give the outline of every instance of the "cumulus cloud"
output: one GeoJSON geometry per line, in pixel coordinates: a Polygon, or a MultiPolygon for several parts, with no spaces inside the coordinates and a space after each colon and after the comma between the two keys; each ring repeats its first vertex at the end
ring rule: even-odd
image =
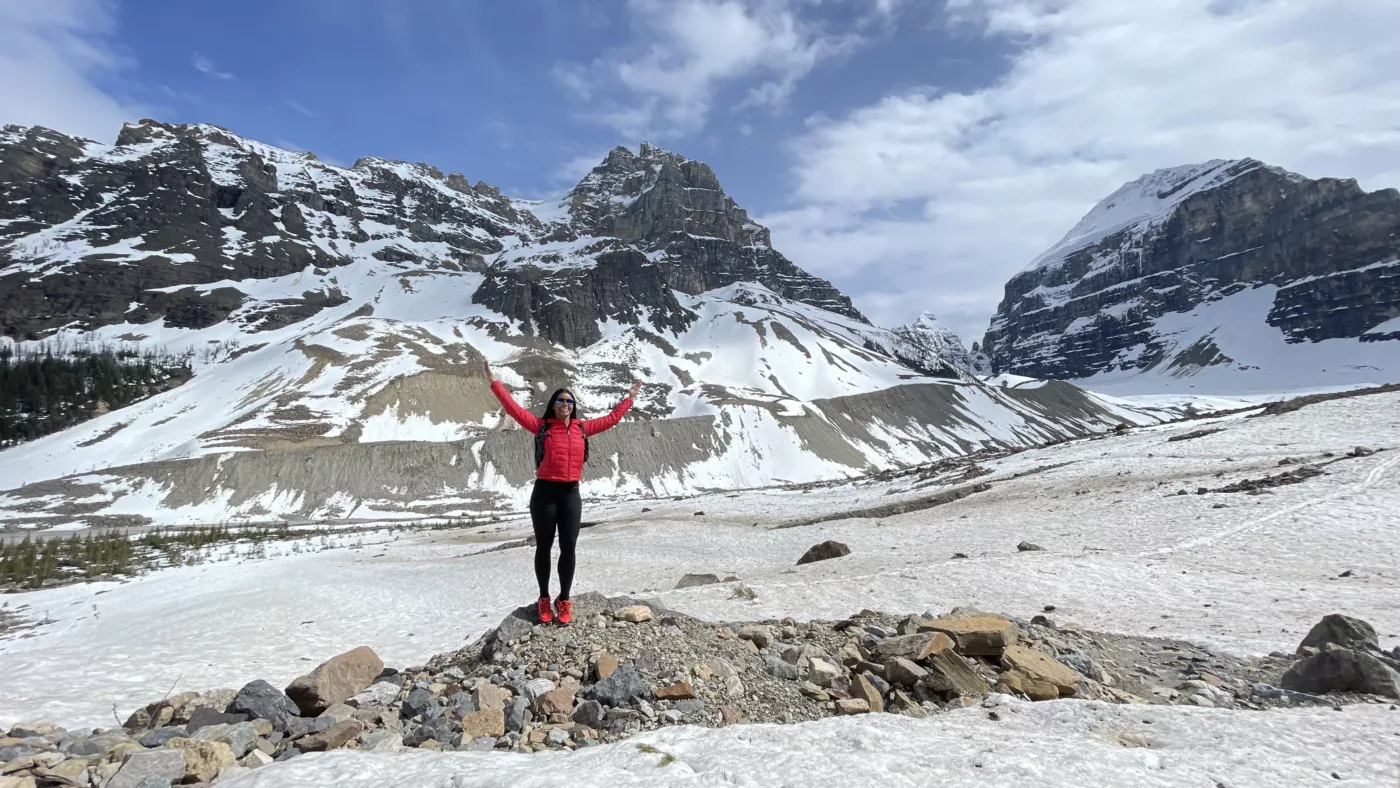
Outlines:
{"type": "Polygon", "coordinates": [[[1006,280],[1063,235],[1090,207],[1122,184],[1152,170],[1218,158],[1254,157],[1314,177],[1356,177],[1367,189],[1400,185],[1400,38],[1400,5],[1390,0],[1354,0],[1342,6],[1327,0],[1156,0],[1148,4],[1115,0],[949,0],[947,8],[957,32],[1021,42],[1005,74],[986,89],[947,93],[932,85],[891,95],[837,117],[814,117],[791,143],[793,206],[761,218],[774,229],[774,243],[802,265],[843,285],[878,323],[904,322],[927,308],[938,313],[969,341],[980,339],[1006,280]]]}
{"type": "Polygon", "coordinates": [[[0,82],[0,123],[46,126],[62,132],[100,140],[113,140],[121,124],[141,117],[149,112],[138,104],[99,86],[99,82],[112,82],[132,64],[107,42],[117,27],[114,5],[106,0],[6,0],[0,3],[0,82]]]}
{"type": "Polygon", "coordinates": [[[630,136],[674,137],[703,130],[721,89],[735,85],[750,85],[737,108],[782,106],[794,88],[820,61],[850,52],[859,41],[855,36],[828,34],[803,20],[794,6],[811,0],[627,0],[636,36],[633,46],[607,54],[588,65],[565,63],[556,67],[553,74],[567,89],[586,100],[607,89],[623,94],[589,116],[630,136]]]}

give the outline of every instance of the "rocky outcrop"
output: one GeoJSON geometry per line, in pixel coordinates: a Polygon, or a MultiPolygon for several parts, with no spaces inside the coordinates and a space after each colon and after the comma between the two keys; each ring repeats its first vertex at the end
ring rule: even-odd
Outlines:
{"type": "Polygon", "coordinates": [[[1310,179],[1246,158],[1159,171],[1126,185],[1097,206],[1058,244],[1009,281],[1003,299],[981,346],[997,371],[1074,380],[1105,371],[1165,368],[1187,372],[1217,364],[1248,365],[1252,359],[1232,359],[1217,346],[1207,325],[1183,347],[1165,335],[1159,321],[1252,288],[1273,288],[1266,323],[1289,344],[1352,337],[1366,342],[1400,339],[1400,334],[1370,332],[1400,314],[1400,192],[1390,189],[1367,193],[1353,180],[1310,179]]]}

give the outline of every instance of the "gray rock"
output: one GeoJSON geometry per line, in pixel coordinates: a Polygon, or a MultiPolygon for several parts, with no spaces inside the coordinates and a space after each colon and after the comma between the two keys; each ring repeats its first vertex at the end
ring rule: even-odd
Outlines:
{"type": "Polygon", "coordinates": [[[675,725],[680,723],[682,718],[681,712],[677,710],[668,710],[661,713],[661,721],[665,724],[675,725]]]}
{"type": "Polygon", "coordinates": [[[251,718],[265,719],[272,723],[276,730],[286,730],[289,720],[299,716],[299,709],[285,694],[265,681],[257,680],[245,685],[237,694],[227,710],[231,713],[244,714],[251,718]]]}
{"type": "Polygon", "coordinates": [[[567,731],[560,728],[554,728],[549,731],[546,740],[548,744],[555,746],[563,746],[569,743],[571,739],[567,731]]]}
{"type": "Polygon", "coordinates": [[[402,716],[406,718],[422,717],[427,720],[441,715],[442,709],[436,698],[435,699],[427,689],[414,689],[403,702],[402,716]]]}
{"type": "Polygon", "coordinates": [[[133,742],[132,738],[123,731],[95,735],[87,739],[73,740],[67,751],[70,755],[79,756],[87,756],[102,755],[110,751],[119,744],[133,742]]]}
{"type": "Polygon", "coordinates": [[[811,547],[796,563],[800,565],[821,561],[829,560],[849,555],[851,551],[845,544],[830,540],[811,547]]]}
{"type": "Polygon", "coordinates": [[[236,759],[241,759],[252,749],[258,738],[256,730],[253,724],[248,722],[231,725],[221,725],[209,726],[202,728],[193,735],[193,739],[220,742],[230,745],[236,759]]]}
{"type": "Polygon", "coordinates": [[[42,750],[33,747],[22,745],[10,745],[12,746],[0,747],[0,763],[4,763],[24,757],[38,755],[42,750]]]}
{"type": "MultiPolygon", "coordinates": [[[[600,728],[604,718],[605,710],[601,703],[595,700],[588,700],[580,703],[573,711],[572,720],[581,725],[596,729],[600,728]]],[[[507,723],[508,730],[510,727],[510,722],[508,718],[507,723]]]]}
{"type": "Polygon", "coordinates": [[[682,589],[700,586],[720,583],[721,579],[716,574],[685,574],[675,587],[677,590],[682,589]]]}
{"type": "Polygon", "coordinates": [[[596,683],[591,689],[592,698],[607,706],[617,707],[629,705],[633,699],[643,696],[647,691],[646,684],[641,676],[632,665],[621,665],[611,676],[596,683]]]}
{"type": "Polygon", "coordinates": [[[204,727],[223,724],[234,724],[249,721],[250,717],[246,714],[228,713],[220,711],[207,707],[199,707],[192,712],[188,723],[184,726],[187,732],[192,733],[204,727]]]}
{"type": "Polygon", "coordinates": [[[863,674],[881,696],[888,696],[892,686],[882,677],[872,672],[867,671],[863,674]]]}
{"type": "Polygon", "coordinates": [[[167,726],[147,733],[138,740],[141,745],[148,748],[159,748],[174,738],[187,738],[191,736],[184,726],[167,726]]]}
{"type": "Polygon", "coordinates": [[[103,788],[140,788],[149,781],[167,788],[176,780],[182,780],[186,773],[186,758],[185,751],[178,749],[161,749],[144,752],[134,752],[126,758],[118,772],[103,788]]]}
{"type": "Polygon", "coordinates": [[[682,714],[698,714],[703,712],[705,708],[704,700],[696,699],[678,701],[674,709],[682,714]]]}
{"type": "Polygon", "coordinates": [[[497,739],[489,737],[481,737],[472,740],[463,748],[467,751],[484,752],[494,751],[497,739]]]}
{"type": "Polygon", "coordinates": [[[1090,656],[1080,653],[1066,653],[1056,656],[1057,660],[1082,675],[1092,680],[1101,682],[1103,678],[1103,673],[1099,665],[1090,656]]]}
{"type": "Polygon", "coordinates": [[[1018,551],[1022,552],[1039,551],[1043,551],[1046,549],[1036,544],[1025,541],[1019,543],[1017,547],[1018,551]]]}
{"type": "Polygon", "coordinates": [[[529,701],[523,697],[516,697],[513,701],[507,704],[504,709],[505,725],[507,731],[518,733],[524,731],[525,717],[529,708],[529,701]]]}
{"type": "Polygon", "coordinates": [[[796,664],[791,664],[781,659],[768,659],[765,664],[765,670],[775,677],[786,680],[795,681],[800,678],[800,673],[796,664]]]}
{"type": "Polygon", "coordinates": [[[387,730],[378,730],[362,734],[360,750],[371,752],[397,752],[404,749],[404,740],[401,734],[387,730]]]}
{"type": "Polygon", "coordinates": [[[388,706],[397,700],[401,688],[400,684],[387,681],[379,681],[347,700],[347,705],[358,708],[368,708],[388,706]]]}
{"type": "Polygon", "coordinates": [[[556,687],[555,683],[549,679],[539,678],[527,682],[524,688],[525,696],[532,704],[540,697],[554,690],[556,687]]]}
{"type": "Polygon", "coordinates": [[[1348,649],[1335,648],[1298,662],[1284,674],[1280,685],[1285,689],[1308,693],[1351,692],[1370,694],[1400,699],[1400,674],[1373,655],[1348,649]]]}
{"type": "Polygon", "coordinates": [[[465,692],[459,692],[447,699],[447,702],[453,714],[459,718],[478,710],[476,705],[473,700],[471,695],[465,692]]]}
{"type": "Polygon", "coordinates": [[[1301,654],[1305,648],[1316,648],[1324,651],[1329,644],[1352,650],[1377,653],[1381,652],[1377,634],[1373,627],[1365,621],[1338,614],[1332,614],[1326,616],[1310,630],[1298,647],[1297,653],[1301,654]]]}

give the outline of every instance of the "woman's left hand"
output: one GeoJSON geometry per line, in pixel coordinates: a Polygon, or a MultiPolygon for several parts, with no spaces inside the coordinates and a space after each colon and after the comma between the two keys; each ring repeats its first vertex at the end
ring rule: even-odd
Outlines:
{"type": "Polygon", "coordinates": [[[636,380],[629,391],[629,398],[635,398],[644,383],[640,380],[636,380]]]}

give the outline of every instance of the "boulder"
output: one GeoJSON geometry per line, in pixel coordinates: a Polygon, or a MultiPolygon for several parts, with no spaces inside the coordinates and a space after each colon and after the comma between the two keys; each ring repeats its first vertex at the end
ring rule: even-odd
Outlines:
{"type": "Polygon", "coordinates": [[[885,711],[883,697],[880,691],[866,675],[856,675],[851,683],[850,693],[852,697],[866,702],[869,711],[877,713],[885,711]]]}
{"type": "Polygon", "coordinates": [[[920,684],[936,692],[960,696],[986,694],[991,690],[986,681],[966,659],[951,649],[937,651],[928,661],[928,672],[921,680],[920,684]]]}
{"type": "Polygon", "coordinates": [[[529,707],[529,702],[523,697],[517,697],[503,710],[505,727],[509,732],[519,733],[524,730],[529,707]]]}
{"type": "Polygon", "coordinates": [[[239,765],[243,766],[250,769],[257,769],[272,763],[274,759],[271,755],[265,753],[257,749],[253,749],[249,754],[239,761],[239,765]]]}
{"type": "Polygon", "coordinates": [[[911,687],[918,683],[926,675],[927,671],[915,663],[905,658],[893,658],[885,663],[885,678],[893,685],[903,687],[911,687]]]}
{"type": "Polygon", "coordinates": [[[116,775],[103,788],[136,788],[149,779],[164,780],[164,785],[168,786],[173,782],[184,779],[186,772],[186,756],[183,750],[175,748],[132,753],[125,759],[116,775]]]}
{"type": "Polygon", "coordinates": [[[665,700],[682,701],[696,698],[694,687],[690,683],[684,682],[678,682],[657,690],[654,696],[659,700],[665,700]]]}
{"type": "Polygon", "coordinates": [[[472,694],[472,701],[476,710],[492,708],[503,709],[510,698],[509,693],[502,687],[484,681],[479,683],[472,694]]]}
{"type": "Polygon", "coordinates": [[[1045,548],[1027,541],[1020,542],[1017,547],[1018,551],[1025,552],[1044,551],[1045,548]]]}
{"type": "Polygon", "coordinates": [[[343,747],[358,736],[364,729],[361,723],[352,719],[337,722],[325,731],[306,737],[298,741],[296,746],[303,752],[315,752],[332,750],[343,747]]]}
{"type": "Polygon", "coordinates": [[[536,698],[534,702],[534,709],[537,714],[546,717],[557,714],[566,716],[572,713],[575,696],[574,690],[566,687],[559,687],[544,693],[536,698]]]}
{"type": "Polygon", "coordinates": [[[235,759],[243,758],[254,746],[258,738],[257,732],[253,724],[249,722],[245,722],[232,725],[225,724],[209,726],[199,729],[191,738],[199,740],[222,742],[228,745],[232,751],[235,759]]]}
{"type": "Polygon", "coordinates": [[[388,730],[377,730],[362,734],[360,747],[360,751],[385,753],[392,752],[398,752],[404,750],[404,741],[401,734],[388,730]]]}
{"type": "Polygon", "coordinates": [[[685,574],[676,585],[675,590],[720,583],[721,579],[716,574],[685,574]]]}
{"type": "Polygon", "coordinates": [[[276,730],[285,731],[291,718],[299,716],[299,709],[287,696],[264,680],[256,680],[241,688],[228,707],[228,712],[246,715],[250,718],[260,718],[270,721],[276,730]]]}
{"type": "Polygon", "coordinates": [[[815,562],[833,559],[849,555],[851,551],[848,546],[842,543],[829,540],[809,548],[797,561],[797,566],[815,562]]]}
{"type": "Polygon", "coordinates": [[[104,755],[120,745],[128,743],[135,744],[134,740],[122,730],[116,730],[112,732],[92,736],[84,739],[75,739],[69,744],[67,751],[70,755],[83,757],[104,755]]]}
{"type": "Polygon", "coordinates": [[[403,704],[401,713],[403,717],[408,718],[422,717],[424,719],[430,719],[441,715],[442,709],[437,699],[433,697],[427,689],[415,689],[408,695],[403,704]]]}
{"type": "Polygon", "coordinates": [[[922,620],[917,625],[921,632],[941,632],[952,639],[958,652],[966,656],[1000,656],[1005,647],[1016,644],[1019,634],[1016,624],[1000,616],[979,615],[965,617],[922,620]]]}
{"type": "Polygon", "coordinates": [[[866,701],[858,698],[848,698],[835,701],[836,710],[839,715],[852,715],[869,713],[872,710],[866,701]]]}
{"type": "Polygon", "coordinates": [[[285,693],[300,710],[302,716],[315,717],[334,704],[342,703],[371,685],[384,669],[383,662],[372,649],[362,646],[336,656],[318,666],[310,673],[297,678],[286,688],[285,693]]]}
{"type": "Polygon", "coordinates": [[[842,673],[836,666],[824,659],[817,657],[809,659],[810,668],[808,680],[819,687],[829,687],[842,673]]]}
{"type": "Polygon", "coordinates": [[[1034,681],[1047,683],[1055,686],[1060,697],[1074,696],[1078,691],[1081,676],[1071,668],[1040,651],[1022,645],[1013,645],[1006,648],[1001,655],[1001,663],[1004,668],[1034,681]]]}
{"type": "Polygon", "coordinates": [[[88,761],[84,758],[76,758],[62,761],[51,767],[36,769],[35,773],[44,779],[45,785],[76,786],[85,788],[91,784],[88,774],[89,766],[88,761]]]}
{"type": "Polygon", "coordinates": [[[632,665],[622,665],[611,676],[596,683],[591,689],[592,697],[607,707],[626,707],[635,698],[643,696],[646,692],[646,686],[642,677],[632,665]]]}
{"type": "Polygon", "coordinates": [[[226,743],[203,740],[187,739],[174,739],[168,743],[168,747],[183,751],[186,765],[185,782],[209,782],[215,779],[223,767],[237,765],[232,750],[226,743]]]}
{"type": "Polygon", "coordinates": [[[998,679],[997,689],[1008,694],[1018,694],[1026,697],[1034,701],[1054,700],[1060,697],[1059,689],[1053,684],[1032,678],[1016,670],[1004,672],[998,679]]]}
{"type": "Polygon", "coordinates": [[[1335,648],[1320,653],[1297,663],[1284,674],[1280,685],[1286,690],[1315,694],[1334,692],[1356,692],[1400,699],[1400,674],[1373,655],[1349,649],[1335,648]]]}
{"type": "Polygon", "coordinates": [[[144,734],[139,740],[140,744],[147,748],[159,748],[174,738],[187,738],[190,734],[184,726],[167,726],[144,734]]]}
{"type": "Polygon", "coordinates": [[[398,699],[401,689],[399,685],[386,681],[378,681],[346,700],[347,705],[357,708],[368,708],[388,706],[398,699]]]}
{"type": "Polygon", "coordinates": [[[207,707],[201,707],[194,710],[191,714],[185,728],[188,733],[192,734],[205,727],[216,725],[228,725],[241,723],[249,721],[249,715],[238,713],[226,713],[207,707]]]}
{"type": "Polygon", "coordinates": [[[743,710],[736,706],[726,705],[719,708],[723,724],[728,725],[738,724],[744,720],[743,710]]]}
{"type": "Polygon", "coordinates": [[[337,703],[327,708],[317,716],[322,717],[329,718],[337,722],[348,719],[353,719],[358,710],[344,703],[337,703]]]}
{"type": "Polygon", "coordinates": [[[488,737],[497,738],[505,734],[505,716],[502,710],[487,708],[467,715],[462,721],[461,728],[463,741],[469,741],[477,738],[488,737]]]}
{"type": "Polygon", "coordinates": [[[206,708],[221,712],[232,711],[229,707],[237,695],[239,690],[228,688],[207,691],[187,703],[177,712],[176,721],[188,721],[190,715],[200,708],[206,708]]]}
{"type": "Polygon", "coordinates": [[[598,701],[588,700],[579,704],[572,714],[572,719],[575,723],[590,728],[597,729],[601,727],[605,713],[604,708],[598,701]]]}
{"type": "Polygon", "coordinates": [[[618,659],[607,653],[603,653],[598,656],[595,667],[596,678],[599,680],[605,679],[612,675],[619,665],[618,659]]]}
{"type": "Polygon", "coordinates": [[[1377,634],[1373,627],[1365,621],[1338,614],[1331,614],[1326,616],[1310,630],[1298,647],[1297,653],[1301,655],[1306,648],[1315,648],[1322,652],[1329,644],[1356,651],[1380,653],[1381,651],[1377,634]]]}
{"type": "Polygon", "coordinates": [[[739,639],[753,642],[760,649],[769,647],[774,640],[772,630],[768,627],[760,625],[745,625],[739,630],[738,635],[739,639]]]}
{"type": "Polygon", "coordinates": [[[652,620],[653,614],[651,608],[645,605],[632,605],[623,607],[614,611],[613,615],[616,620],[634,623],[640,623],[652,620]]]}
{"type": "Polygon", "coordinates": [[[883,638],[877,641],[874,647],[875,654],[885,660],[902,658],[917,662],[925,660],[937,653],[954,647],[954,642],[949,636],[941,632],[926,632],[917,634],[883,638]]]}

